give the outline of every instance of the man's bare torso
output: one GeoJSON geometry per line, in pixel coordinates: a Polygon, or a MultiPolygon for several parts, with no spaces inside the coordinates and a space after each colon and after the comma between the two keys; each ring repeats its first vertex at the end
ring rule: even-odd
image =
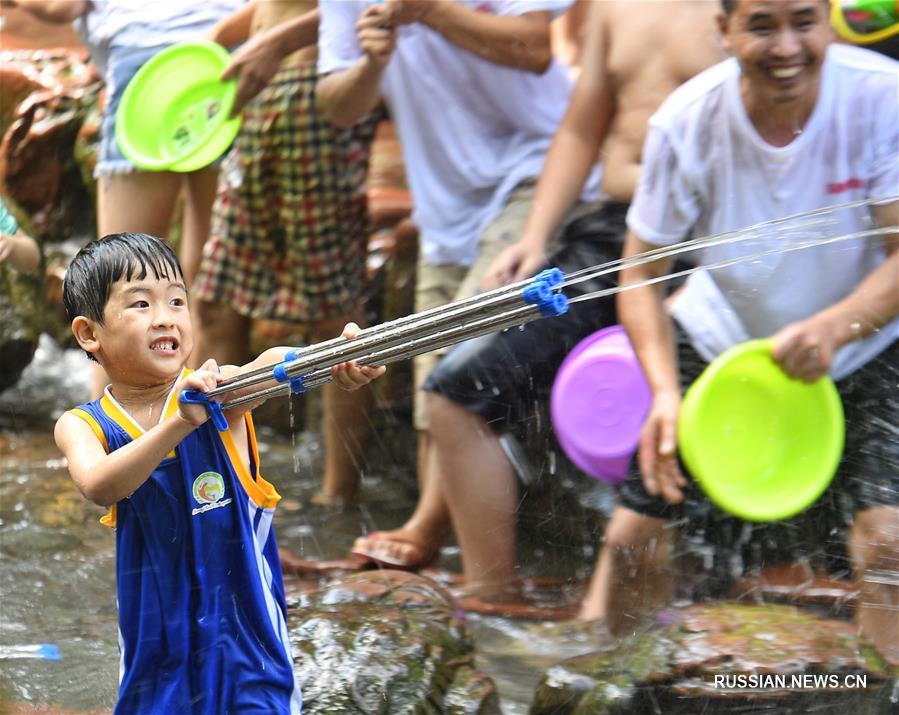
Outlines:
{"type": "MultiPolygon", "coordinates": [[[[317,8],[317,0],[253,0],[255,6],[251,31],[254,35],[269,29],[283,22],[295,18],[317,8]]],[[[296,51],[284,59],[284,64],[296,64],[302,62],[313,62],[317,60],[317,45],[314,44],[296,51]]]]}
{"type": "Polygon", "coordinates": [[[603,0],[597,9],[602,15],[603,44],[606,54],[606,67],[616,105],[612,126],[603,150],[604,189],[613,199],[629,202],[636,188],[642,147],[649,118],[672,91],[697,73],[725,58],[715,22],[715,15],[719,8],[718,0],[625,0],[612,2],[603,0]]]}

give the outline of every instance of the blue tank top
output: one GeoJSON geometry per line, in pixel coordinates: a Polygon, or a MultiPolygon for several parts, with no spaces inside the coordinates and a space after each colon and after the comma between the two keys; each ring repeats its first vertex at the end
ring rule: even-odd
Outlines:
{"type": "MultiPolygon", "coordinates": [[[[132,495],[118,502],[103,521],[116,528],[116,561],[121,654],[119,699],[114,713],[217,715],[224,713],[300,713],[302,698],[294,679],[286,619],[286,603],[272,520],[279,494],[258,473],[258,452],[251,417],[246,418],[252,460],[248,470],[229,431],[217,432],[210,419],[181,442],[132,495]]],[[[71,410],[90,425],[109,453],[140,437],[144,432],[108,392],[100,399],[71,410]]],[[[172,392],[163,411],[163,420],[175,413],[178,404],[172,392]]]]}

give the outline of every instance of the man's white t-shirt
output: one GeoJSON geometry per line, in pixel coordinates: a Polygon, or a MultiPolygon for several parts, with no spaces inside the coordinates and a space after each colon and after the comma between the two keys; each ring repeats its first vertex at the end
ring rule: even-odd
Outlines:
{"type": "MultiPolygon", "coordinates": [[[[833,44],[826,53],[818,101],[806,125],[788,146],[778,148],[765,143],[749,119],[740,92],[740,68],[732,58],[701,73],[673,92],[650,120],[640,180],[628,217],[628,226],[642,241],[667,246],[686,239],[728,232],[815,209],[873,197],[899,197],[899,63],[867,50],[833,44]]],[[[698,352],[708,361],[735,344],[751,338],[770,336],[786,325],[808,317],[846,297],[886,258],[880,236],[851,240],[789,252],[772,251],[823,237],[838,237],[874,227],[868,206],[825,212],[818,219],[777,223],[742,233],[749,240],[702,249],[696,260],[706,265],[771,251],[772,255],[692,275],[671,310],[698,352]]],[[[848,344],[837,353],[831,373],[836,380],[861,367],[899,337],[899,320],[894,320],[869,338],[848,344]]]]}
{"type": "MultiPolygon", "coordinates": [[[[479,237],[487,224],[498,215],[512,190],[523,181],[539,176],[544,158],[569,102],[574,83],[567,69],[555,59],[543,75],[494,64],[457,46],[426,26],[414,24],[399,27],[396,50],[383,74],[380,87],[399,135],[414,206],[413,219],[421,232],[424,257],[431,263],[470,265],[477,255],[479,237]]],[[[352,67],[363,54],[356,37],[355,23],[372,0],[326,0],[320,2],[319,71],[324,74],[352,67]]],[[[495,15],[515,15],[539,11],[562,12],[572,0],[460,0],[460,4],[495,15]]],[[[599,171],[595,169],[582,197],[590,201],[598,197],[599,171]]]]}

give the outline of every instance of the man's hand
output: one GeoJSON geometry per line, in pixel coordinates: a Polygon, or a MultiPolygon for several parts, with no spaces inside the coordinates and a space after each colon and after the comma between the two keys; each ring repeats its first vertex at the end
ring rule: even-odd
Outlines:
{"type": "MultiPolygon", "coordinates": [[[[218,366],[215,360],[209,358],[201,367],[186,377],[176,388],[176,395],[185,389],[193,389],[202,392],[206,392],[215,388],[220,378],[218,366]]],[[[209,417],[208,409],[202,404],[187,404],[178,400],[178,410],[182,419],[195,426],[201,426],[209,417]]]]}
{"type": "Polygon", "coordinates": [[[388,23],[392,26],[396,26],[424,21],[427,15],[439,0],[387,0],[386,5],[386,18],[388,23]]]}
{"type": "Polygon", "coordinates": [[[486,271],[481,280],[481,288],[485,290],[492,290],[531,277],[544,267],[547,259],[542,247],[530,242],[519,241],[502,251],[494,260],[486,271]]]}
{"type": "MultiPolygon", "coordinates": [[[[352,391],[364,386],[385,373],[386,367],[359,366],[355,361],[348,361],[331,367],[331,372],[334,383],[345,390],[352,391]]],[[[348,340],[353,338],[359,333],[359,326],[354,323],[347,323],[341,335],[348,340]]]]}
{"type": "Polygon", "coordinates": [[[237,116],[247,104],[251,100],[267,85],[277,72],[283,58],[278,46],[267,38],[264,33],[250,39],[232,54],[231,61],[221,75],[221,81],[237,78],[237,90],[234,105],[231,112],[231,117],[237,116]]]}
{"type": "Polygon", "coordinates": [[[357,38],[364,53],[376,67],[383,68],[387,65],[396,47],[396,31],[390,21],[387,6],[383,4],[377,4],[368,7],[362,14],[356,24],[357,38]]]}
{"type": "Polygon", "coordinates": [[[679,468],[677,460],[677,420],[681,403],[680,393],[674,392],[659,392],[654,395],[653,403],[641,432],[638,451],[638,461],[646,491],[653,496],[661,496],[667,503],[676,504],[684,500],[682,490],[688,483],[679,468]]]}
{"type": "Polygon", "coordinates": [[[839,346],[836,332],[826,320],[818,315],[786,326],[772,337],[773,347],[772,356],[789,375],[809,383],[813,382],[827,373],[831,367],[834,354],[839,346]]]}

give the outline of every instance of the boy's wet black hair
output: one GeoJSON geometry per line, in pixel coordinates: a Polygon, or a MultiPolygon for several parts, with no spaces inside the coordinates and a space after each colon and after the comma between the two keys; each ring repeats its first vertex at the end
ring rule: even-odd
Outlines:
{"type": "Polygon", "coordinates": [[[78,252],[67,269],[63,285],[63,303],[70,322],[77,316],[84,316],[103,325],[105,305],[108,301],[113,284],[121,280],[140,280],[151,274],[158,279],[176,277],[183,278],[183,271],[176,254],[165,242],[153,236],[142,233],[119,233],[108,235],[85,246],[78,252]]]}

